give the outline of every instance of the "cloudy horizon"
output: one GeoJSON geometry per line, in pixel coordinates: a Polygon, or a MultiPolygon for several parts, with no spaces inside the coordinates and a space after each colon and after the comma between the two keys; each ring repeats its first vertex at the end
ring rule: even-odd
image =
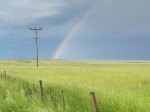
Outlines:
{"type": "Polygon", "coordinates": [[[150,17],[149,13],[150,7],[150,1],[146,0],[107,0],[54,0],[56,1],[50,0],[12,0],[14,1],[6,0],[2,0],[0,3],[0,59],[6,59],[29,58],[35,58],[35,43],[33,39],[35,35],[34,32],[30,31],[28,27],[41,27],[44,29],[39,32],[39,54],[40,58],[46,58],[51,59],[54,54],[57,53],[57,59],[80,59],[121,60],[150,60],[150,30],[150,17]],[[63,40],[67,37],[66,41],[63,40]],[[63,46],[61,44],[64,42],[63,46]],[[58,53],[55,51],[58,50],[58,53]]]}

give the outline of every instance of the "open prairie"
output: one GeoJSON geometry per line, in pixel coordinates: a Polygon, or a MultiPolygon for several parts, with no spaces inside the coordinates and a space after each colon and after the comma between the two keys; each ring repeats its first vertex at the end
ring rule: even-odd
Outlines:
{"type": "Polygon", "coordinates": [[[90,92],[94,91],[96,97],[98,109],[102,112],[150,112],[150,62],[145,62],[107,61],[76,61],[54,60],[40,60],[39,66],[38,70],[35,65],[35,61],[31,60],[0,60],[0,70],[1,76],[5,69],[8,76],[6,80],[1,77],[0,84],[0,112],[92,112],[92,106],[90,98],[90,92]],[[39,93],[39,80],[43,80],[44,100],[41,100],[39,93]],[[61,97],[61,93],[62,89],[64,93],[64,97],[65,105],[62,105],[61,97]],[[35,87],[35,93],[32,92],[33,86],[33,82],[35,87]],[[29,91],[27,88],[26,82],[29,82],[29,91]],[[51,95],[47,92],[50,87],[51,89],[51,95]],[[11,78],[15,78],[15,81],[10,81],[11,78]],[[53,100],[49,98],[53,96],[53,100]]]}

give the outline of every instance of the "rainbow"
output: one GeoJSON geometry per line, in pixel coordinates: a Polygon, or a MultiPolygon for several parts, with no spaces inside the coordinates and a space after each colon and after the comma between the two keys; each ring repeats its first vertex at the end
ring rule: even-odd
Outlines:
{"type": "Polygon", "coordinates": [[[76,33],[78,29],[84,21],[94,13],[98,5],[98,3],[97,2],[99,1],[97,0],[88,10],[75,21],[74,24],[73,23],[70,29],[64,37],[62,41],[58,46],[51,58],[52,59],[58,59],[60,55],[63,51],[63,50],[67,44],[70,38],[76,33]]]}

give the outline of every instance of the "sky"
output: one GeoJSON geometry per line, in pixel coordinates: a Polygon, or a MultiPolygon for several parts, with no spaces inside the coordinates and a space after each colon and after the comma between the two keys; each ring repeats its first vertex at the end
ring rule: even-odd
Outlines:
{"type": "Polygon", "coordinates": [[[0,59],[18,59],[35,58],[36,56],[35,40],[33,40],[35,33],[29,29],[30,27],[35,28],[35,27],[44,29],[38,32],[38,36],[40,39],[38,40],[39,48],[39,57],[42,59],[75,59],[80,60],[84,59],[103,60],[150,60],[150,0],[1,0],[0,3],[0,59]]]}

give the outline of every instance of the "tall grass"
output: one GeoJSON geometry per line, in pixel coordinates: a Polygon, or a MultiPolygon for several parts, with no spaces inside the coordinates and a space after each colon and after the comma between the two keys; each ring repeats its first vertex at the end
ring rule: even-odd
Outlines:
{"type": "Polygon", "coordinates": [[[68,89],[64,89],[64,102],[62,102],[61,89],[63,89],[59,87],[54,85],[48,85],[48,84],[44,86],[44,96],[42,97],[41,98],[39,86],[37,82],[33,84],[30,83],[18,78],[10,77],[12,78],[1,78],[0,83],[1,88],[0,91],[0,99],[2,103],[0,104],[0,108],[2,112],[31,112],[49,112],[53,111],[58,112],[71,112],[75,111],[78,112],[85,111],[89,112],[93,109],[89,107],[89,103],[86,99],[86,98],[79,94],[80,93],[76,91],[76,94],[72,91],[68,89]]]}
{"type": "Polygon", "coordinates": [[[38,70],[34,65],[34,61],[30,60],[9,61],[0,61],[0,72],[3,72],[3,70],[7,70],[7,74],[13,75],[15,77],[21,78],[22,80],[27,81],[32,85],[33,82],[37,82],[36,86],[38,90],[38,81],[43,80],[45,90],[47,94],[45,95],[46,99],[43,104],[38,95],[39,91],[37,91],[37,95],[33,97],[33,95],[29,93],[22,98],[20,94],[24,93],[22,88],[20,91],[16,85],[2,82],[0,83],[1,91],[4,91],[10,98],[10,102],[13,101],[11,97],[20,96],[15,98],[15,104],[9,103],[11,104],[5,104],[7,100],[3,92],[0,93],[0,99],[3,103],[0,104],[0,109],[3,112],[8,108],[7,112],[12,112],[8,106],[14,109],[15,112],[23,111],[27,112],[42,111],[50,111],[59,112],[64,111],[61,105],[60,91],[64,89],[66,100],[66,109],[65,111],[70,112],[92,112],[89,95],[89,91],[95,91],[96,95],[98,106],[102,112],[149,112],[150,110],[150,62],[142,62],[138,63],[132,62],[111,62],[89,61],[52,61],[44,60],[40,61],[40,67],[38,70]],[[52,93],[56,95],[55,99],[56,103],[48,96],[48,89],[50,86],[54,92],[52,93]]]}

